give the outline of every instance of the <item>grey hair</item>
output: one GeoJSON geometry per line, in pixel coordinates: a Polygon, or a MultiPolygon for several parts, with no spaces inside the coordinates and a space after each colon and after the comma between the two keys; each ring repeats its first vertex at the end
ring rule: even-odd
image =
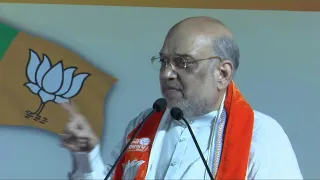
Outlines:
{"type": "Polygon", "coordinates": [[[222,37],[215,38],[213,44],[214,55],[222,58],[222,60],[230,60],[233,64],[234,68],[233,75],[235,74],[239,66],[239,62],[240,56],[239,48],[237,44],[233,38],[231,37],[226,36],[222,36],[222,37]]]}

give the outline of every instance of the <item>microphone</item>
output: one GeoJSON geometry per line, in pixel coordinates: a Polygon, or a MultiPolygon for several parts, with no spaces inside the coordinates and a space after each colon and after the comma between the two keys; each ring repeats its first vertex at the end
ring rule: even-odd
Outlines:
{"type": "Polygon", "coordinates": [[[160,112],[164,110],[165,109],[167,105],[167,101],[163,98],[159,98],[161,99],[158,99],[154,102],[152,111],[149,113],[137,127],[136,131],[135,132],[130,140],[124,148],[119,156],[115,162],[112,167],[109,171],[104,180],[107,180],[111,175],[114,170],[117,166],[124,154],[127,150],[131,144],[132,142],[141,130],[146,121],[152,114],[156,112],[160,112]]]}
{"type": "Polygon", "coordinates": [[[176,120],[183,120],[187,126],[188,129],[196,146],[197,149],[203,162],[211,180],[214,180],[213,174],[212,174],[206,161],[204,157],[202,152],[201,151],[200,147],[192,130],[189,124],[186,119],[185,119],[183,115],[183,111],[179,108],[177,107],[175,107],[171,109],[170,113],[173,119],[174,118],[176,120]]]}

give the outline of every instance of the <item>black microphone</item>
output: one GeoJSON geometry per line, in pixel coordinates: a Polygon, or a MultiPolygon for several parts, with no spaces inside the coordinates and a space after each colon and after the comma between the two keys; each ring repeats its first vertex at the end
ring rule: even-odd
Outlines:
{"type": "Polygon", "coordinates": [[[117,166],[124,154],[127,150],[131,144],[132,142],[141,130],[146,121],[152,114],[156,112],[160,112],[164,110],[165,109],[167,105],[167,101],[163,98],[160,98],[155,101],[153,105],[153,109],[143,120],[137,127],[137,129],[130,140],[124,148],[119,156],[115,162],[112,167],[109,171],[104,180],[107,180],[111,175],[114,170],[117,166]]]}
{"type": "Polygon", "coordinates": [[[170,113],[173,119],[174,118],[176,120],[183,120],[187,126],[188,129],[191,135],[194,142],[202,160],[209,175],[211,180],[214,180],[213,174],[212,174],[206,161],[204,157],[202,152],[201,151],[200,147],[192,130],[189,124],[186,119],[185,119],[183,115],[183,111],[179,108],[177,107],[175,107],[171,109],[170,113]]]}

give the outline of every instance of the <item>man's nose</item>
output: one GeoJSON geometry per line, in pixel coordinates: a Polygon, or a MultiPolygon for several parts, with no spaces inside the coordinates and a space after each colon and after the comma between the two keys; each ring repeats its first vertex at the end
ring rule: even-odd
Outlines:
{"type": "Polygon", "coordinates": [[[172,65],[168,65],[167,67],[163,68],[160,72],[160,74],[163,79],[172,80],[177,78],[177,72],[173,69],[172,65]]]}

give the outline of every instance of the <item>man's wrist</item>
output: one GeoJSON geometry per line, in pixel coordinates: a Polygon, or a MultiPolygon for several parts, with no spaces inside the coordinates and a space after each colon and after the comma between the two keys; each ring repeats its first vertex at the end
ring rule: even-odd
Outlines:
{"type": "Polygon", "coordinates": [[[93,167],[95,159],[100,155],[100,144],[98,144],[89,152],[73,152],[73,156],[75,165],[75,171],[79,171],[83,173],[90,173],[93,171],[93,167]]]}

